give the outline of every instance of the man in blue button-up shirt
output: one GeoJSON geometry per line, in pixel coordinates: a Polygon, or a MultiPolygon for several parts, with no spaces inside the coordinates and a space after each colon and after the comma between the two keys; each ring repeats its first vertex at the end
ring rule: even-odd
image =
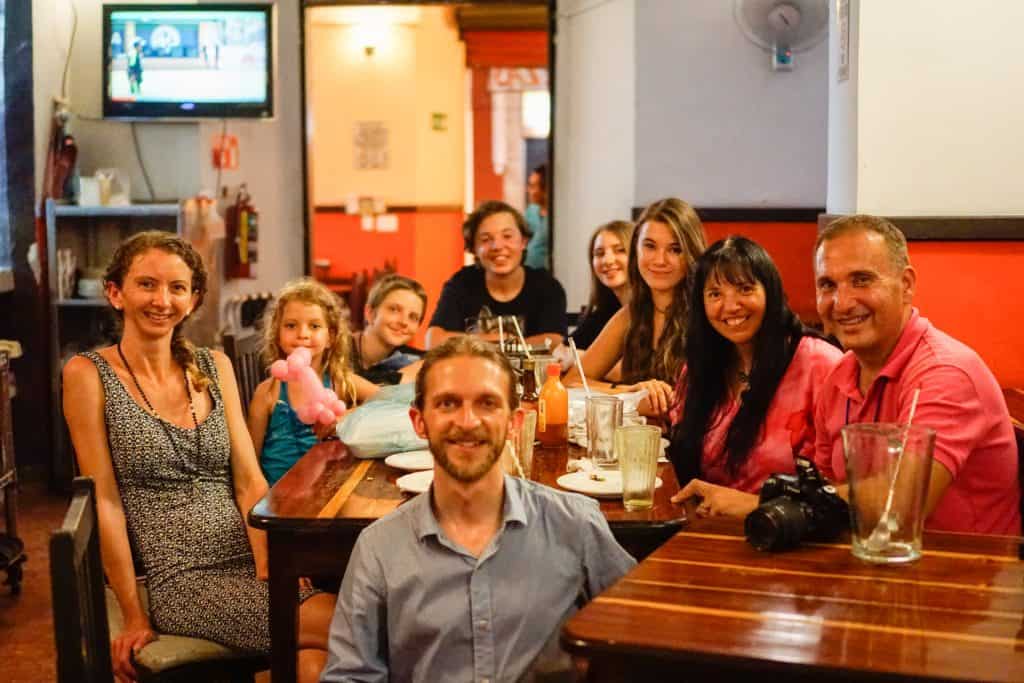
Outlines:
{"type": "Polygon", "coordinates": [[[595,501],[505,475],[499,461],[508,430],[520,422],[512,370],[506,359],[485,343],[470,337],[455,337],[427,354],[417,380],[415,402],[409,413],[417,432],[428,441],[436,462],[432,488],[367,528],[357,541],[344,578],[330,631],[328,660],[322,676],[324,682],[357,681],[516,681],[535,670],[543,670],[557,652],[557,629],[579,606],[619,579],[635,562],[617,543],[595,501]]]}

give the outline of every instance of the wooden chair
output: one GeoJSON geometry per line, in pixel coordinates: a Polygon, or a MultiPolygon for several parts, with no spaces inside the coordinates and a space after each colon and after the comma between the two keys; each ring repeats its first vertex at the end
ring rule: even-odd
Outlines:
{"type": "MultiPolygon", "coordinates": [[[[1018,460],[1018,475],[1020,499],[1019,505],[1022,522],[1024,525],[1024,428],[1018,427],[1015,423],[1014,431],[1017,448],[1018,460]]],[[[1023,545],[1021,551],[1024,560],[1024,547],[1023,545]]]]}
{"type": "Polygon", "coordinates": [[[364,309],[368,299],[369,283],[368,274],[364,271],[356,274],[352,284],[352,288],[348,295],[346,300],[349,310],[349,317],[351,329],[354,331],[362,329],[364,322],[364,309]]]}
{"type": "Polygon", "coordinates": [[[94,482],[85,476],[74,479],[72,499],[61,528],[53,532],[50,541],[50,561],[52,600],[57,657],[57,679],[59,683],[110,682],[113,677],[107,616],[104,600],[103,573],[100,556],[94,482]]]}
{"type": "MultiPolygon", "coordinates": [[[[51,580],[58,667],[58,683],[109,683],[113,677],[109,641],[119,633],[122,625],[121,614],[112,590],[104,588],[99,546],[99,536],[94,483],[91,478],[79,477],[73,481],[73,497],[62,527],[52,534],[50,545],[51,580]]],[[[252,682],[255,672],[267,668],[267,658],[243,654],[208,640],[163,634],[139,652],[135,662],[140,680],[163,683],[209,681],[252,682]]],[[[143,579],[140,583],[140,596],[148,613],[148,598],[143,579]]]]}
{"type": "Polygon", "coordinates": [[[265,369],[261,356],[261,335],[254,333],[238,337],[232,334],[226,334],[222,337],[225,352],[232,364],[238,385],[243,410],[248,416],[248,407],[257,386],[265,377],[265,369]]]}
{"type": "Polygon", "coordinates": [[[7,577],[3,584],[10,587],[11,593],[15,595],[20,594],[23,566],[27,558],[24,550],[24,542],[18,537],[17,526],[17,474],[15,462],[11,404],[11,387],[8,371],[11,354],[4,348],[0,347],[0,500],[3,504],[6,527],[0,533],[0,571],[5,571],[7,577]]]}

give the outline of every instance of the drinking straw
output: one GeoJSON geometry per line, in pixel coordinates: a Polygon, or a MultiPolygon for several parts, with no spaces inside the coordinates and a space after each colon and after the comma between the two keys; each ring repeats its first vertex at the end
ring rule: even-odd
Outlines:
{"type": "Polygon", "coordinates": [[[591,391],[588,384],[587,379],[582,366],[581,360],[574,341],[570,336],[568,340],[577,370],[580,375],[585,392],[588,397],[591,396],[591,391]]]}
{"type": "Polygon", "coordinates": [[[522,333],[516,316],[512,316],[512,321],[515,331],[523,347],[527,359],[531,359],[532,357],[529,346],[526,341],[522,333]]]}
{"type": "Polygon", "coordinates": [[[890,518],[895,489],[907,441],[909,437],[909,431],[915,414],[921,387],[917,387],[914,392],[903,439],[899,454],[897,458],[885,505],[876,527],[868,539],[869,544],[879,545],[883,547],[888,544],[891,524],[890,518]]]}
{"type": "Polygon", "coordinates": [[[518,476],[525,480],[527,479],[517,452],[515,446],[511,440],[507,440],[506,443],[508,447],[517,471],[518,476]]]}

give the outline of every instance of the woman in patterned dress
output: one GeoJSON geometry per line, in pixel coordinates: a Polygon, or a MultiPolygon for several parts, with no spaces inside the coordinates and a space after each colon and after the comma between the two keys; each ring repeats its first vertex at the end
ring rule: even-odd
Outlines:
{"type": "MultiPolygon", "coordinates": [[[[107,298],[124,325],[118,344],[72,358],[63,369],[64,409],[81,472],[95,479],[104,570],[124,616],[124,628],[111,644],[115,673],[119,681],[137,680],[131,657],[156,638],[155,631],[208,639],[248,652],[269,652],[269,608],[265,535],[244,523],[245,514],[267,491],[245,423],[230,361],[220,352],[194,348],[180,333],[184,322],[202,303],[207,277],[201,259],[188,243],[169,233],[155,231],[137,234],[119,246],[105,276],[107,298]],[[144,613],[136,585],[136,563],[146,571],[151,613],[144,613]]],[[[299,615],[299,681],[317,680],[325,658],[327,632],[334,603],[333,596],[304,590],[299,615]]]]}

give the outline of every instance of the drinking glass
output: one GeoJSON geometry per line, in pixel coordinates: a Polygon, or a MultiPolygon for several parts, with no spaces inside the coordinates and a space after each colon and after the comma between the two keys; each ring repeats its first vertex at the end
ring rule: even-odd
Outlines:
{"type": "Polygon", "coordinates": [[[659,427],[650,425],[619,426],[614,433],[615,450],[621,470],[624,508],[631,511],[650,509],[653,505],[657,471],[657,463],[660,447],[661,431],[659,427]]]}
{"type": "Polygon", "coordinates": [[[623,405],[621,399],[615,396],[599,395],[589,395],[585,399],[588,452],[588,456],[596,466],[604,468],[612,468],[616,466],[616,459],[614,435],[616,429],[622,425],[623,413],[623,405]]]}
{"type": "Polygon", "coordinates": [[[512,443],[521,465],[524,477],[528,479],[532,478],[532,470],[533,452],[537,419],[537,413],[533,410],[525,410],[522,423],[518,430],[514,430],[510,435],[512,443]]]}
{"type": "Polygon", "coordinates": [[[842,433],[847,476],[850,488],[851,548],[855,557],[874,563],[905,563],[917,560],[921,556],[925,501],[929,485],[935,435],[934,430],[925,427],[880,423],[860,423],[844,426],[842,433]]]}

